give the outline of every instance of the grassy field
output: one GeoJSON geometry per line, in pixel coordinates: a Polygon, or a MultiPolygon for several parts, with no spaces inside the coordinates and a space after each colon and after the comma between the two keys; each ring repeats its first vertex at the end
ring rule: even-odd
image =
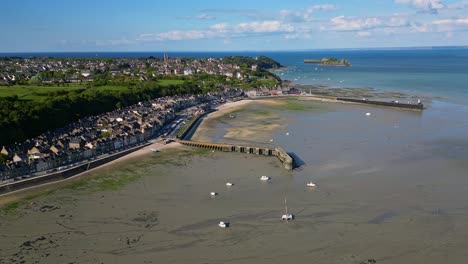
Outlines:
{"type": "Polygon", "coordinates": [[[170,79],[165,79],[163,80],[159,80],[158,83],[159,84],[163,86],[175,85],[179,85],[184,83],[185,82],[184,80],[170,79]]]}
{"type": "MultiPolygon", "coordinates": [[[[25,100],[38,101],[47,96],[49,93],[54,92],[70,91],[82,89],[86,89],[85,93],[94,91],[98,90],[99,91],[111,90],[115,91],[122,90],[127,90],[129,86],[108,85],[102,86],[98,86],[89,88],[88,84],[72,83],[74,84],[68,84],[68,86],[46,86],[24,85],[4,86],[0,86],[0,97],[5,97],[10,96],[17,95],[19,99],[25,100]]],[[[165,80],[159,80],[158,82],[161,86],[178,85],[183,84],[185,80],[170,79],[165,80]]]]}

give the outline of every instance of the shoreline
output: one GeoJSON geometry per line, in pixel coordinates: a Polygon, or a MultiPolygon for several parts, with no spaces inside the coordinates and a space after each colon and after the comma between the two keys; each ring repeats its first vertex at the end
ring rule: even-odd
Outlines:
{"type": "Polygon", "coordinates": [[[160,151],[167,149],[176,148],[182,147],[182,145],[176,142],[172,142],[167,144],[162,144],[160,139],[159,141],[155,141],[150,144],[132,152],[105,163],[96,167],[69,177],[62,179],[46,182],[12,191],[0,194],[0,207],[5,205],[25,198],[30,195],[33,195],[40,192],[45,192],[60,188],[74,181],[79,180],[85,178],[89,174],[112,166],[119,162],[123,162],[137,158],[146,155],[153,153],[153,150],[160,151]]]}
{"type": "MultiPolygon", "coordinates": [[[[162,144],[163,140],[159,139],[160,140],[154,140],[147,145],[139,149],[129,153],[91,169],[76,174],[72,176],[57,180],[53,180],[49,182],[45,181],[41,183],[16,190],[0,194],[0,206],[19,200],[39,192],[44,192],[64,186],[69,183],[83,178],[92,172],[107,168],[119,162],[122,162],[167,149],[184,147],[183,145],[177,142],[173,142],[166,144],[162,144]]],[[[327,102],[338,103],[353,104],[353,102],[338,101],[336,97],[317,95],[310,95],[308,96],[301,95],[297,96],[275,96],[267,97],[249,98],[238,101],[225,103],[216,107],[216,111],[209,113],[199,125],[193,133],[197,131],[206,131],[210,127],[204,122],[206,121],[220,117],[256,102],[269,105],[276,105],[279,103],[274,100],[286,98],[297,98],[300,100],[327,102]]],[[[37,177],[27,179],[30,180],[37,179],[37,177]]],[[[47,175],[41,176],[46,177],[47,175]]]]}

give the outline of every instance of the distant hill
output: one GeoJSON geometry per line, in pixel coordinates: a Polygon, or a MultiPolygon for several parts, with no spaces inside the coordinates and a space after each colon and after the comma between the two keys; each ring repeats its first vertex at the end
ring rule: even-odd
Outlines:
{"type": "Polygon", "coordinates": [[[260,68],[264,70],[272,69],[276,69],[282,67],[282,65],[278,62],[268,57],[264,56],[255,57],[239,56],[228,56],[223,58],[224,63],[240,65],[238,66],[245,68],[249,68],[252,66],[256,65],[260,68]]]}
{"type": "Polygon", "coordinates": [[[319,60],[315,59],[306,59],[305,58],[304,63],[316,63],[321,65],[332,66],[351,66],[351,64],[348,60],[344,59],[339,60],[336,58],[323,58],[319,60]]]}

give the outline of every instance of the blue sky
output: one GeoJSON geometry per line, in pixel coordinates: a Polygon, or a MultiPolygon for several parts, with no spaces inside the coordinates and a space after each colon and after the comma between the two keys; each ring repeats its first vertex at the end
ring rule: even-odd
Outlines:
{"type": "Polygon", "coordinates": [[[234,1],[214,0],[183,0],[173,1],[151,0],[81,0],[77,1],[57,0],[2,0],[0,52],[73,51],[192,51],[279,50],[385,47],[433,46],[468,45],[468,0],[276,0],[238,0],[234,1]]]}

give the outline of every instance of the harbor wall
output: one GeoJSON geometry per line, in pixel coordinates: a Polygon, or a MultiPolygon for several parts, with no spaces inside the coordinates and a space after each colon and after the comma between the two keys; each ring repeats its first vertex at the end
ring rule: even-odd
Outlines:
{"type": "Polygon", "coordinates": [[[336,98],[336,100],[341,101],[357,103],[366,104],[376,105],[380,106],[395,107],[409,109],[419,110],[423,110],[424,109],[424,105],[420,103],[419,104],[392,102],[378,101],[358,99],[346,98],[336,98]]]}
{"type": "Polygon", "coordinates": [[[287,170],[293,170],[293,158],[286,152],[281,148],[273,148],[252,146],[236,145],[216,143],[199,142],[186,140],[179,140],[178,142],[184,145],[192,147],[204,148],[214,150],[226,152],[234,152],[252,154],[267,156],[276,156],[282,163],[287,170]]]}
{"type": "Polygon", "coordinates": [[[286,169],[288,170],[292,170],[293,168],[293,158],[285,151],[281,148],[275,148],[276,156],[277,156],[283,164],[286,169]]]}

